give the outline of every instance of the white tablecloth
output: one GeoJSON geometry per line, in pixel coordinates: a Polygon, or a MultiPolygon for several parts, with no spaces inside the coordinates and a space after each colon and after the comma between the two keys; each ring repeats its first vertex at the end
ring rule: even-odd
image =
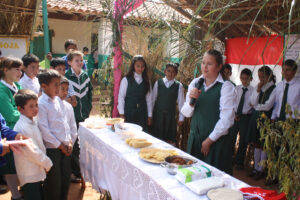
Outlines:
{"type": "MultiPolygon", "coordinates": [[[[78,132],[79,136],[80,152],[80,162],[81,170],[84,180],[92,183],[93,187],[98,190],[102,188],[110,191],[113,200],[165,200],[180,199],[184,200],[201,199],[208,199],[206,195],[198,196],[182,184],[176,180],[174,176],[168,174],[166,170],[159,165],[148,163],[140,159],[138,155],[139,149],[135,149],[128,146],[120,137],[109,128],[99,129],[90,129],[86,128],[81,124],[78,132]]],[[[227,187],[235,189],[248,186],[248,185],[203,162],[198,160],[198,164],[203,164],[210,168],[215,176],[223,177],[227,187]]],[[[172,146],[143,132],[139,132],[139,137],[146,138],[153,143],[152,147],[157,147],[171,149],[175,149],[172,146]]],[[[178,149],[179,155],[190,156],[182,151],[178,149]]]]}

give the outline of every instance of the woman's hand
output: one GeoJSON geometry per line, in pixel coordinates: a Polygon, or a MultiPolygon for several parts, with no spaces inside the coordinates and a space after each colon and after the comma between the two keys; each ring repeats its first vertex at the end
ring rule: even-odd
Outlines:
{"type": "Polygon", "coordinates": [[[264,84],[264,82],[259,82],[257,88],[257,92],[261,92],[261,90],[264,84]]]}
{"type": "Polygon", "coordinates": [[[15,136],[15,140],[20,140],[29,139],[29,138],[25,136],[20,133],[19,133],[15,136]]]}
{"type": "Polygon", "coordinates": [[[148,117],[147,125],[150,126],[152,125],[152,117],[148,117]]]}
{"type": "Polygon", "coordinates": [[[198,88],[194,88],[190,91],[189,96],[191,98],[199,99],[197,98],[200,96],[201,92],[201,90],[196,89],[198,88]]]}
{"type": "Polygon", "coordinates": [[[213,143],[213,142],[209,137],[207,138],[202,142],[202,146],[201,151],[204,155],[205,156],[207,156],[210,150],[210,148],[213,143]]]}
{"type": "Polygon", "coordinates": [[[183,125],[183,121],[178,121],[178,126],[182,127],[181,126],[183,125]]]}
{"type": "Polygon", "coordinates": [[[120,118],[123,118],[125,121],[125,115],[124,114],[120,114],[120,118]]]}

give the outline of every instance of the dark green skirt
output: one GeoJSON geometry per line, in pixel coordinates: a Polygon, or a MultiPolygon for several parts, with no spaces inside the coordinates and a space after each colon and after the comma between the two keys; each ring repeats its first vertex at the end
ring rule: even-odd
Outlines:
{"type": "Polygon", "coordinates": [[[245,137],[245,143],[252,143],[261,144],[260,137],[260,129],[259,131],[257,120],[259,119],[262,112],[256,111],[255,110],[251,116],[249,123],[249,128],[245,137]]]}

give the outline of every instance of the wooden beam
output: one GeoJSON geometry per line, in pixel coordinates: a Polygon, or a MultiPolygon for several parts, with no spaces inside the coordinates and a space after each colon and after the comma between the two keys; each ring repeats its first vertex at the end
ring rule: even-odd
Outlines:
{"type": "Polygon", "coordinates": [[[67,20],[78,21],[97,21],[99,20],[101,16],[92,15],[86,16],[88,15],[74,14],[68,14],[61,12],[53,12],[49,11],[48,16],[48,18],[57,19],[67,20]]]}
{"type": "MultiPolygon", "coordinates": [[[[288,19],[284,20],[280,20],[272,19],[273,20],[268,19],[266,20],[256,21],[257,24],[263,24],[276,22],[283,23],[287,23],[288,21],[288,19]]],[[[253,23],[253,21],[251,20],[247,20],[245,21],[237,21],[233,23],[235,24],[244,25],[248,25],[253,23]]],[[[223,24],[228,24],[232,23],[232,20],[220,20],[216,23],[223,24]]],[[[210,22],[214,20],[214,19],[201,18],[202,21],[206,22],[210,22]]]]}

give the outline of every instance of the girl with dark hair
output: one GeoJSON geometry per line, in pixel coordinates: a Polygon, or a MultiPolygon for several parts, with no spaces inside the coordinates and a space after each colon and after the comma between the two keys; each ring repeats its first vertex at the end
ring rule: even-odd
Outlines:
{"type": "Polygon", "coordinates": [[[216,50],[209,50],[204,54],[201,65],[202,76],[196,78],[190,83],[185,103],[181,111],[184,116],[188,117],[192,117],[190,134],[188,140],[188,145],[187,149],[188,153],[221,170],[232,175],[232,159],[231,138],[227,130],[233,125],[235,112],[234,113],[236,95],[234,85],[228,81],[224,80],[220,72],[222,68],[223,62],[222,54],[216,50]],[[195,104],[189,101],[193,98],[196,100],[195,104]]]}
{"type": "Polygon", "coordinates": [[[126,122],[134,123],[142,126],[144,131],[147,131],[147,125],[150,126],[152,122],[152,104],[150,83],[147,72],[148,71],[146,62],[142,56],[134,56],[134,57],[131,63],[130,68],[128,72],[121,82],[120,87],[118,99],[118,110],[121,117],[125,119],[126,122]]]}
{"type": "Polygon", "coordinates": [[[263,145],[260,140],[260,131],[257,127],[257,121],[261,116],[263,114],[270,118],[272,113],[273,108],[275,101],[275,84],[276,80],[271,69],[267,66],[262,66],[258,71],[259,82],[260,81],[253,91],[251,98],[251,103],[254,108],[254,111],[250,119],[249,124],[249,128],[247,134],[245,138],[247,143],[253,143],[255,148],[254,151],[254,169],[249,176],[254,176],[254,179],[257,180],[263,178],[263,171],[264,169],[260,161],[266,160],[267,158],[266,152],[263,151],[263,145]]]}

